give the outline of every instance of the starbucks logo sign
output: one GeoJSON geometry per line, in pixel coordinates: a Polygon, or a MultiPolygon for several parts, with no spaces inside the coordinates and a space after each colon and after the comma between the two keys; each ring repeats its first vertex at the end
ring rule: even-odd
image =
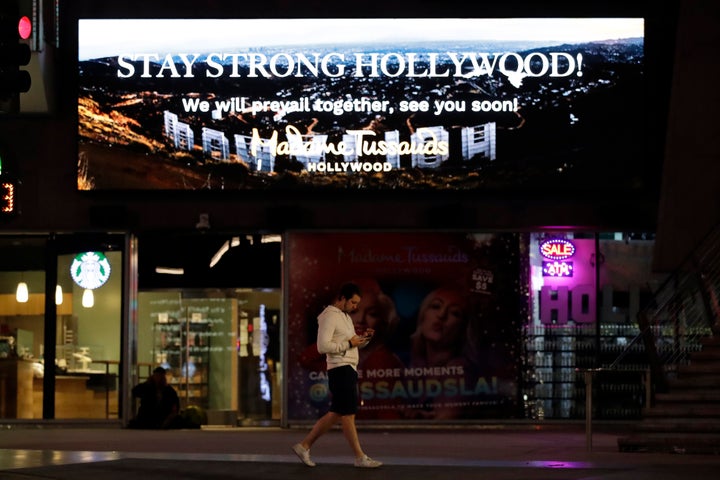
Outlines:
{"type": "Polygon", "coordinates": [[[111,269],[108,259],[103,253],[95,252],[85,252],[87,253],[78,254],[74,259],[71,265],[70,270],[71,276],[77,285],[85,289],[95,289],[105,284],[110,275],[111,269]]]}

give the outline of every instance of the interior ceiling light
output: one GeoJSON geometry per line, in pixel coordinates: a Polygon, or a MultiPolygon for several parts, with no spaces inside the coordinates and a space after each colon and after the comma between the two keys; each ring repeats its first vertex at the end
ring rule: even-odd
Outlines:
{"type": "Polygon", "coordinates": [[[94,295],[92,290],[90,289],[85,289],[82,296],[82,306],[86,308],[92,308],[94,305],[94,295]]]}
{"type": "Polygon", "coordinates": [[[281,236],[279,235],[263,235],[261,238],[261,243],[281,243],[281,236]]]}
{"type": "MultiPolygon", "coordinates": [[[[233,236],[229,241],[225,241],[217,252],[212,257],[209,264],[210,268],[214,267],[221,259],[226,252],[231,248],[240,246],[242,242],[245,245],[254,245],[254,237],[250,235],[246,235],[243,241],[240,236],[233,236]]],[[[281,237],[277,234],[272,236],[263,236],[261,242],[263,243],[276,242],[280,242],[281,237]]]]}
{"type": "Polygon", "coordinates": [[[28,302],[29,298],[29,293],[27,283],[23,281],[18,283],[16,291],[16,300],[20,303],[24,303],[28,302]]]}
{"type": "Polygon", "coordinates": [[[155,268],[155,272],[159,274],[180,275],[184,275],[184,270],[183,268],[175,267],[163,267],[159,266],[155,268]]]}
{"type": "Polygon", "coordinates": [[[225,241],[218,251],[215,253],[211,259],[210,264],[209,263],[210,268],[214,267],[220,260],[224,254],[228,251],[230,247],[230,243],[229,241],[225,241]]]}
{"type": "Polygon", "coordinates": [[[61,305],[63,302],[63,294],[62,287],[58,284],[57,286],[56,284],[55,297],[55,301],[56,305],[61,305]]]}

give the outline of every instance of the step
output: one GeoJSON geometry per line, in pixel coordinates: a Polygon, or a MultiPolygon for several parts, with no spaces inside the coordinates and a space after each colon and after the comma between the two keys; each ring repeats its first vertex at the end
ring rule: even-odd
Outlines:
{"type": "Polygon", "coordinates": [[[687,389],[710,388],[720,388],[720,376],[706,375],[708,376],[696,376],[677,378],[668,380],[668,386],[670,391],[687,389]]]}
{"type": "Polygon", "coordinates": [[[720,346],[720,335],[713,335],[711,336],[707,336],[700,339],[699,342],[703,347],[703,348],[708,347],[720,346]]]}
{"type": "Polygon", "coordinates": [[[688,365],[681,365],[677,367],[677,373],[681,378],[687,375],[706,375],[711,374],[720,377],[720,361],[706,361],[704,362],[692,363],[688,365]]]}
{"type": "Polygon", "coordinates": [[[663,404],[648,408],[642,409],[642,415],[649,418],[662,417],[668,416],[678,418],[690,418],[705,417],[720,418],[720,404],[706,403],[700,404],[663,404]]]}
{"type": "Polygon", "coordinates": [[[624,452],[650,452],[667,453],[690,454],[720,454],[720,434],[665,434],[661,433],[655,434],[650,433],[648,434],[637,434],[625,437],[618,438],[618,443],[619,451],[624,452]]]}
{"type": "Polygon", "coordinates": [[[710,349],[703,349],[702,351],[694,352],[690,355],[690,365],[694,364],[698,362],[720,362],[720,345],[718,348],[710,349]]]}
{"type": "Polygon", "coordinates": [[[674,434],[679,433],[713,433],[720,434],[720,419],[694,418],[645,418],[633,426],[633,431],[646,433],[650,432],[655,433],[670,433],[674,434]]]}
{"type": "Polygon", "coordinates": [[[659,393],[655,394],[655,399],[656,405],[668,403],[681,402],[711,403],[716,402],[720,403],[720,390],[716,389],[699,389],[681,390],[677,389],[666,393],[659,393]]]}

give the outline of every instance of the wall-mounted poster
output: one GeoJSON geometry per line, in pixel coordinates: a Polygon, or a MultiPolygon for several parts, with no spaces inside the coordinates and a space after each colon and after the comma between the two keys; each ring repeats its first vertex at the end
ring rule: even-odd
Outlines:
{"type": "Polygon", "coordinates": [[[528,312],[522,272],[526,270],[520,256],[522,237],[512,234],[414,233],[290,233],[287,238],[288,296],[287,374],[288,378],[287,412],[289,421],[313,420],[325,412],[329,403],[325,358],[316,350],[317,316],[330,303],[344,282],[356,282],[363,293],[359,307],[351,316],[357,333],[373,327],[375,335],[369,345],[361,350],[358,368],[360,403],[358,418],[363,420],[410,421],[492,418],[514,418],[522,415],[522,403],[518,399],[518,368],[522,343],[520,332],[528,312]]]}
{"type": "Polygon", "coordinates": [[[645,133],[644,22],[642,18],[487,18],[85,19],[78,19],[78,190],[252,190],[275,191],[320,190],[450,191],[596,187],[612,179],[612,189],[636,187],[644,167],[645,133]]]}

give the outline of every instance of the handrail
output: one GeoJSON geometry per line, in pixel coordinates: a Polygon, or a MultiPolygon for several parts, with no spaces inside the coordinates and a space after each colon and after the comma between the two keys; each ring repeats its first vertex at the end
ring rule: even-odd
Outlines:
{"type": "Polygon", "coordinates": [[[667,387],[667,376],[679,365],[689,361],[689,353],[700,348],[700,338],[711,335],[714,327],[720,320],[720,247],[720,223],[700,241],[698,245],[683,261],[678,269],[665,279],[654,292],[652,300],[637,314],[637,322],[640,332],[626,347],[611,364],[608,368],[617,368],[631,349],[642,340],[656,391],[665,391],[667,387]]]}
{"type": "MultiPolygon", "coordinates": [[[[702,254],[712,250],[717,245],[718,239],[714,237],[720,237],[720,223],[707,232],[696,248],[684,257],[680,264],[681,265],[699,264],[697,260],[698,253],[702,254]]],[[[663,291],[670,282],[674,281],[675,275],[671,275],[664,280],[657,289],[656,292],[663,291]]]]}
{"type": "Polygon", "coordinates": [[[631,348],[643,338],[649,331],[649,327],[641,329],[641,330],[625,347],[620,353],[616,359],[606,368],[610,370],[615,369],[625,356],[630,352],[631,348]]]}

